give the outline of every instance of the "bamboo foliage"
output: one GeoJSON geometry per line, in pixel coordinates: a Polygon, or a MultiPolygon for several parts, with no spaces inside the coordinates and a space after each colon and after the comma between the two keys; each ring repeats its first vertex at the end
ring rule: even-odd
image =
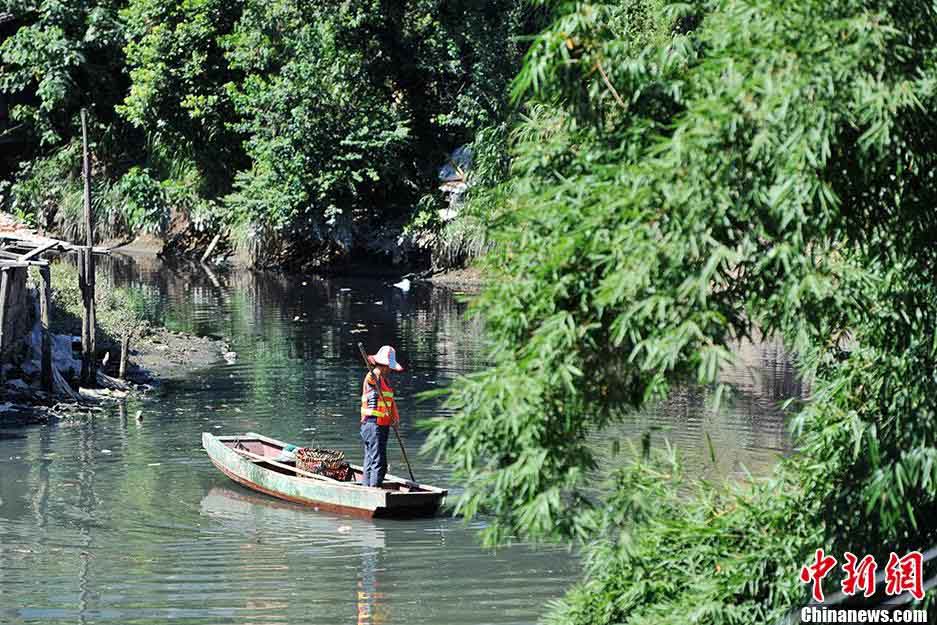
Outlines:
{"type": "Polygon", "coordinates": [[[632,1],[558,5],[553,25],[534,39],[514,92],[530,112],[518,136],[510,196],[492,220],[497,250],[487,258],[492,281],[475,308],[486,321],[493,366],[454,383],[448,402],[457,416],[434,423],[428,446],[449,461],[466,487],[458,508],[465,516],[493,515],[483,534],[489,545],[516,539],[577,541],[586,547],[587,579],[555,608],[552,619],[565,623],[769,623],[805,600],[796,574],[813,548],[880,554],[930,546],[937,533],[937,380],[937,291],[933,286],[935,221],[934,166],[934,8],[919,2],[737,0],[677,5],[632,1]],[[603,491],[593,484],[594,454],[585,437],[661,398],[676,384],[717,385],[719,370],[733,362],[732,345],[756,331],[783,338],[815,385],[815,393],[795,417],[798,450],[768,479],[745,486],[691,485],[680,477],[678,454],[633,454],[603,491]]]}

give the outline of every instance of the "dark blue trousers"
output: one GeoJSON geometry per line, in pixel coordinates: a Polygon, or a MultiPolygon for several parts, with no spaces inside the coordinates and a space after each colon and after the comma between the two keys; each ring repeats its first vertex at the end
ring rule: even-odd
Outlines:
{"type": "Polygon", "coordinates": [[[367,486],[380,487],[387,471],[387,445],[390,426],[378,426],[375,419],[369,418],[361,424],[360,433],[363,442],[364,454],[362,484],[367,486]]]}

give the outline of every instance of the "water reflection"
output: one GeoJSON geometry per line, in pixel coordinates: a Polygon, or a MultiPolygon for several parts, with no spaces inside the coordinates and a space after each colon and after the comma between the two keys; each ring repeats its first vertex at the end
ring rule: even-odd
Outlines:
{"type": "Polygon", "coordinates": [[[262,495],[234,485],[212,487],[202,499],[200,507],[202,515],[220,525],[224,530],[242,535],[254,543],[269,543],[284,539],[291,541],[297,536],[322,539],[322,546],[344,548],[384,549],[385,545],[385,530],[368,519],[336,515],[321,511],[311,514],[309,508],[262,495]]]}
{"type": "Polygon", "coordinates": [[[369,550],[362,553],[358,585],[357,600],[357,625],[377,625],[391,622],[384,594],[379,591],[378,577],[380,568],[379,561],[380,553],[375,550],[369,550]]]}

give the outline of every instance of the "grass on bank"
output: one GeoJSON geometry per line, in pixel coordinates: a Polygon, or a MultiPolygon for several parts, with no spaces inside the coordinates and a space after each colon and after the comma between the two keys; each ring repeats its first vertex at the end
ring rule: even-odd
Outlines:
{"type": "MultiPolygon", "coordinates": [[[[98,350],[114,351],[113,356],[118,356],[122,339],[127,338],[130,345],[153,333],[158,324],[154,314],[155,304],[153,296],[140,288],[130,287],[117,287],[108,281],[99,279],[95,286],[96,345],[98,350]]],[[[53,334],[81,335],[83,307],[77,268],[61,261],[50,266],[51,288],[51,326],[53,334]]],[[[40,285],[38,272],[31,272],[31,279],[34,286],[40,285]]]]}

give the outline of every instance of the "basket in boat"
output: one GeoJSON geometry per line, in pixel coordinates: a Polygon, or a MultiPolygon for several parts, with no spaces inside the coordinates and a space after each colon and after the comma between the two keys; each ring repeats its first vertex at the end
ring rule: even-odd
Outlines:
{"type": "Polygon", "coordinates": [[[348,462],[344,461],[344,452],[332,449],[309,447],[307,448],[299,448],[296,452],[296,466],[300,469],[341,481],[348,481],[352,479],[352,472],[348,462]]]}

